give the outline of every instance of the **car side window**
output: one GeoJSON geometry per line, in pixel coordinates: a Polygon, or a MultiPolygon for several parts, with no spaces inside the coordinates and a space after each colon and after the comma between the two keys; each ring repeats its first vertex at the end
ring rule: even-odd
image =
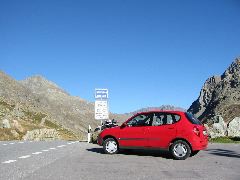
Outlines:
{"type": "Polygon", "coordinates": [[[130,126],[150,126],[151,122],[151,115],[147,114],[141,114],[134,117],[134,118],[127,122],[127,125],[130,126]]]}
{"type": "Polygon", "coordinates": [[[166,120],[166,124],[173,124],[173,119],[172,114],[167,114],[166,117],[167,115],[166,120]]]}
{"type": "Polygon", "coordinates": [[[163,125],[163,121],[164,115],[162,114],[155,114],[154,113],[153,118],[152,126],[156,126],[163,125]]]}
{"type": "Polygon", "coordinates": [[[173,124],[179,121],[180,120],[180,116],[176,114],[168,113],[154,113],[153,117],[152,126],[158,126],[170,124],[173,124]]]}

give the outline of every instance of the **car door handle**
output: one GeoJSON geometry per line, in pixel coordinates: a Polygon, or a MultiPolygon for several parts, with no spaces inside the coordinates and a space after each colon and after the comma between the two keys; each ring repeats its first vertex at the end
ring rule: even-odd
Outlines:
{"type": "Polygon", "coordinates": [[[168,127],[168,129],[174,129],[174,127],[168,127]]]}

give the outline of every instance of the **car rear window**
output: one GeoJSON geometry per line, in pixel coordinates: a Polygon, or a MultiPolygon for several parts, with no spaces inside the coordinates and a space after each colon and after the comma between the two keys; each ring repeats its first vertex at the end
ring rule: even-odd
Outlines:
{"type": "Polygon", "coordinates": [[[193,114],[186,112],[185,114],[188,120],[193,124],[201,125],[202,124],[193,114]]]}

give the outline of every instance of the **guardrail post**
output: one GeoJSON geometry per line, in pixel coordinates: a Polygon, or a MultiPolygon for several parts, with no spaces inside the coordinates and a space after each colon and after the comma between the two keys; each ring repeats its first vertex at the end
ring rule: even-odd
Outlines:
{"type": "Polygon", "coordinates": [[[87,142],[90,143],[91,141],[91,126],[89,125],[88,131],[87,142]]]}

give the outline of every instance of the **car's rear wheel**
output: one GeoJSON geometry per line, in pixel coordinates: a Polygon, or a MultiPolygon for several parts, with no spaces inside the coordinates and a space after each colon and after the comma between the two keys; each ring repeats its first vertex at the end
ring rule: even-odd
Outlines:
{"type": "Polygon", "coordinates": [[[191,153],[191,149],[187,142],[186,142],[182,140],[178,140],[176,141],[171,145],[170,150],[171,154],[173,155],[174,159],[180,160],[184,160],[189,157],[191,153]]]}
{"type": "Polygon", "coordinates": [[[104,152],[107,154],[115,154],[117,153],[119,149],[118,144],[115,139],[111,138],[106,138],[108,139],[104,140],[103,145],[104,152]]]}

